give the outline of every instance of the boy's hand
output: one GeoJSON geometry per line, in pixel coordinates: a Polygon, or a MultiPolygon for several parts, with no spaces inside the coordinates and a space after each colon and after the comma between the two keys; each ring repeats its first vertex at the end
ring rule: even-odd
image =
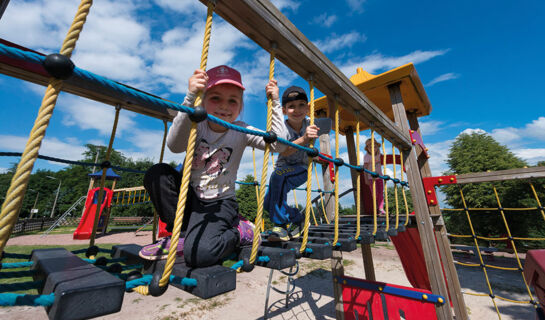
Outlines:
{"type": "Polygon", "coordinates": [[[207,74],[204,70],[200,69],[196,69],[193,74],[189,79],[188,84],[188,93],[195,95],[200,91],[204,91],[206,87],[208,79],[208,75],[207,74]]]}
{"type": "Polygon", "coordinates": [[[312,125],[307,127],[305,132],[304,137],[305,143],[307,143],[314,139],[318,138],[318,133],[319,129],[316,125],[312,125]]]}
{"type": "Polygon", "coordinates": [[[275,79],[271,79],[266,86],[266,94],[267,98],[271,98],[273,100],[278,100],[279,98],[279,89],[277,85],[277,81],[275,79]]]}

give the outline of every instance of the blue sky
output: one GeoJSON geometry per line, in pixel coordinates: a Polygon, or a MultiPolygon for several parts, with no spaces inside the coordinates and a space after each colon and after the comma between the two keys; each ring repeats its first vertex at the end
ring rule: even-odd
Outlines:
{"type": "MultiPolygon", "coordinates": [[[[545,1],[459,1],[455,2],[427,1],[341,0],[336,2],[277,0],[274,4],[349,77],[360,67],[375,75],[409,62],[414,62],[433,107],[431,115],[421,119],[424,140],[430,149],[432,169],[437,176],[446,169],[445,160],[450,144],[462,131],[483,130],[507,146],[517,155],[532,164],[545,159],[545,117],[542,86],[545,67],[542,56],[545,49],[545,1]]],[[[186,90],[188,77],[199,64],[206,8],[197,0],[95,0],[72,59],[79,67],[172,100],[181,101],[186,90]]],[[[46,155],[69,159],[80,159],[86,143],[107,145],[115,113],[112,107],[67,94],[61,94],[40,153],[46,155]]],[[[265,101],[264,88],[268,74],[268,54],[219,17],[215,16],[208,67],[226,63],[240,70],[246,87],[243,121],[260,128],[265,128],[265,101]]],[[[57,52],[76,11],[79,1],[54,0],[11,1],[0,21],[0,37],[44,53],[57,52]]],[[[42,87],[0,75],[0,96],[1,102],[0,151],[22,152],[44,92],[42,87]]],[[[161,121],[122,111],[114,147],[131,157],[158,159],[163,125],[161,121]]],[[[294,84],[308,88],[307,83],[281,64],[277,64],[277,78],[282,89],[294,84]]],[[[238,177],[252,172],[251,153],[247,150],[238,177]]],[[[58,170],[63,166],[39,160],[34,167],[58,170]]],[[[5,171],[16,158],[0,159],[0,169],[5,171]]],[[[180,161],[182,156],[166,153],[166,160],[180,161]]],[[[349,177],[346,171],[341,178],[342,185],[348,185],[349,177]]],[[[347,159],[345,144],[341,143],[341,154],[347,159]]],[[[263,158],[258,151],[258,162],[263,158]]]]}

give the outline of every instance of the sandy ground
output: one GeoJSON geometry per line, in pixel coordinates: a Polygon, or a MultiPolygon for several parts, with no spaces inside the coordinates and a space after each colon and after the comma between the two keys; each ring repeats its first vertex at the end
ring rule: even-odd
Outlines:
{"type": "MultiPolygon", "coordinates": [[[[163,296],[157,298],[131,293],[125,294],[122,310],[118,313],[99,318],[106,319],[263,319],[269,269],[257,267],[250,273],[241,273],[237,275],[237,290],[208,300],[203,300],[171,286],[163,296]]],[[[288,308],[284,308],[285,296],[272,291],[270,297],[268,310],[270,319],[334,319],[333,292],[329,260],[320,261],[301,258],[301,268],[295,281],[296,289],[289,299],[288,308]]],[[[410,286],[404,272],[395,250],[385,247],[372,248],[377,280],[402,285],[410,286]]],[[[496,294],[510,299],[529,300],[519,271],[488,270],[496,294]]],[[[498,319],[491,299],[487,296],[483,297],[464,295],[467,308],[471,319],[498,319]]],[[[478,268],[456,266],[464,292],[488,293],[482,271],[478,268]]],[[[56,245],[83,244],[87,242],[71,240],[71,234],[44,236],[21,236],[10,239],[7,251],[9,253],[9,245],[48,244],[56,245]]],[[[496,300],[503,319],[535,319],[532,306],[496,300]]],[[[0,319],[48,319],[44,309],[31,307],[0,308],[0,319]]],[[[136,236],[131,232],[104,236],[97,239],[97,244],[114,243],[129,243],[146,244],[151,240],[150,232],[141,232],[136,236]]],[[[350,276],[364,277],[363,265],[360,249],[350,253],[344,253],[345,265],[345,273],[350,276]]],[[[273,284],[283,290],[286,286],[286,277],[275,271],[273,275],[273,284]]],[[[510,258],[496,257],[486,263],[513,266],[517,263],[510,258]]],[[[472,257],[461,255],[460,259],[471,261],[472,257]]]]}

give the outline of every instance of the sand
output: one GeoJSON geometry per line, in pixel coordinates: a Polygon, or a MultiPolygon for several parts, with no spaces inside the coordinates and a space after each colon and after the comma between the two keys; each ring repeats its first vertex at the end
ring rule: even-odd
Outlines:
{"type": "MultiPolygon", "coordinates": [[[[98,318],[100,319],[263,319],[269,269],[257,267],[250,273],[238,273],[237,278],[237,290],[208,300],[203,300],[171,286],[162,297],[142,296],[136,293],[126,293],[121,312],[98,318]]],[[[329,260],[320,260],[300,259],[301,267],[295,281],[296,287],[288,302],[288,308],[284,308],[285,296],[272,291],[270,297],[268,310],[270,319],[334,319],[333,292],[329,260]]],[[[401,285],[410,286],[395,250],[388,246],[380,246],[372,249],[377,280],[401,285]]],[[[510,299],[529,300],[521,279],[520,272],[497,270],[489,270],[489,275],[496,294],[510,299]]],[[[489,296],[482,297],[464,295],[467,308],[471,319],[499,319],[489,296]]],[[[488,293],[482,271],[478,268],[456,266],[464,292],[488,293]]],[[[10,239],[7,245],[50,244],[54,245],[83,244],[88,242],[71,240],[71,234],[53,234],[43,238],[37,235],[21,236],[10,239]]],[[[496,300],[503,319],[535,319],[535,314],[532,306],[496,300]]],[[[47,314],[42,307],[10,307],[0,309],[0,319],[47,319],[47,314]]],[[[132,232],[107,235],[97,239],[97,244],[114,243],[127,243],[146,244],[151,240],[150,232],[142,232],[136,235],[132,232]]],[[[353,252],[342,254],[345,261],[345,273],[350,276],[365,277],[360,249],[353,252]]],[[[283,291],[286,287],[286,277],[275,271],[273,275],[273,284],[283,291]]],[[[492,264],[513,264],[512,259],[496,257],[493,261],[486,261],[492,264]]],[[[470,256],[459,256],[466,261],[472,261],[470,256]]]]}

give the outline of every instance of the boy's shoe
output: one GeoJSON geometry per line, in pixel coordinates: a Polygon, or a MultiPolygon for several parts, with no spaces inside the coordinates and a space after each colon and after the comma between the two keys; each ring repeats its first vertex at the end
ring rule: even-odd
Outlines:
{"type": "MultiPolygon", "coordinates": [[[[139,255],[142,258],[148,260],[162,260],[167,258],[168,256],[171,241],[171,237],[169,236],[161,239],[152,244],[145,246],[140,250],[139,255]]],[[[178,243],[177,250],[177,256],[183,256],[184,238],[180,238],[178,243]]]]}
{"type": "Polygon", "coordinates": [[[291,239],[296,239],[300,237],[303,233],[303,222],[296,224],[295,223],[290,226],[289,235],[291,239]]]}
{"type": "MultiPolygon", "coordinates": [[[[241,216],[239,216],[239,223],[237,227],[238,230],[240,235],[240,246],[247,246],[252,245],[254,236],[255,225],[251,222],[241,216]]],[[[261,243],[261,234],[258,239],[259,243],[261,243]]]]}
{"type": "Polygon", "coordinates": [[[275,226],[274,226],[267,239],[269,241],[275,242],[284,241],[288,241],[290,240],[290,236],[288,231],[286,227],[277,225],[275,226]]]}

